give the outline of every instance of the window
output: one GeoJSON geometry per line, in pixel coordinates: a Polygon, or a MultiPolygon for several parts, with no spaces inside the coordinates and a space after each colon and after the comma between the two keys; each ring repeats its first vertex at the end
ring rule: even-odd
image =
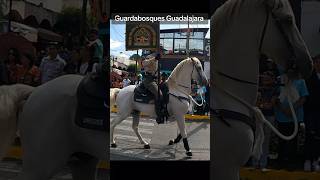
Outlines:
{"type": "Polygon", "coordinates": [[[175,39],[174,42],[174,53],[177,54],[186,54],[186,46],[187,40],[185,39],[175,39]]]}
{"type": "Polygon", "coordinates": [[[174,33],[161,33],[160,36],[160,38],[173,38],[174,33]]]}
{"type": "Polygon", "coordinates": [[[203,39],[204,37],[204,33],[202,32],[192,32],[194,33],[190,33],[190,38],[196,38],[203,39]]]}
{"type": "Polygon", "coordinates": [[[190,54],[203,54],[204,46],[204,44],[203,39],[190,39],[189,42],[189,46],[190,54]]]}
{"type": "Polygon", "coordinates": [[[176,32],[175,34],[175,38],[186,38],[187,37],[187,33],[185,32],[176,32]]]}
{"type": "Polygon", "coordinates": [[[160,43],[163,45],[164,51],[163,53],[166,54],[173,54],[173,39],[161,39],[163,40],[162,42],[164,43],[160,43]]]}

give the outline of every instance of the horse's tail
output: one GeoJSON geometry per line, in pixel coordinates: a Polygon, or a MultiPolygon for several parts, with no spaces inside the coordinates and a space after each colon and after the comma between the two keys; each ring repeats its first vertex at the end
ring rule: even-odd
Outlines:
{"type": "Polygon", "coordinates": [[[21,112],[23,105],[25,101],[30,95],[32,92],[34,88],[30,86],[19,84],[15,85],[7,86],[1,86],[0,89],[0,145],[0,160],[5,156],[9,148],[15,137],[17,129],[18,116],[19,112],[21,112]]]}
{"type": "Polygon", "coordinates": [[[112,107],[117,104],[116,103],[117,96],[121,89],[117,88],[111,88],[110,91],[110,107],[112,107]]]}

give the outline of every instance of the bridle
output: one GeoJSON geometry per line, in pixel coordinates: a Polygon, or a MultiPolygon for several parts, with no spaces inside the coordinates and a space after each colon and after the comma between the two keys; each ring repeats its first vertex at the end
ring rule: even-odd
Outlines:
{"type": "MultiPolygon", "coordinates": [[[[202,106],[204,104],[204,100],[201,94],[202,102],[203,103],[199,104],[192,98],[192,96],[185,92],[181,90],[177,89],[179,91],[187,96],[188,98],[183,97],[181,96],[177,96],[171,93],[168,93],[171,95],[177,98],[181,101],[182,99],[187,100],[189,101],[190,99],[198,106],[202,106]]],[[[193,67],[191,73],[190,81],[191,79],[192,81],[192,76],[195,68],[197,72],[199,77],[202,77],[200,68],[197,66],[197,62],[192,58],[189,59],[192,61],[193,67]]],[[[180,87],[182,87],[189,90],[190,88],[191,90],[191,87],[177,83],[176,85],[180,87]]]]}
{"type": "MultiPolygon", "coordinates": [[[[254,135],[254,142],[252,147],[252,151],[255,158],[261,157],[263,138],[264,140],[263,124],[265,124],[276,134],[283,139],[290,140],[295,137],[298,131],[298,123],[293,105],[290,97],[288,94],[288,100],[290,109],[292,113],[293,119],[295,119],[294,124],[294,130],[293,134],[289,136],[285,136],[278,131],[268,120],[266,120],[263,114],[259,108],[254,106],[231,92],[218,86],[216,83],[215,87],[227,95],[236,100],[248,108],[251,112],[249,116],[245,114],[238,112],[230,110],[222,109],[213,109],[213,107],[210,107],[211,114],[219,119],[226,125],[231,128],[231,124],[225,119],[231,119],[240,121],[250,126],[253,131],[254,135]]],[[[262,47],[271,12],[270,12],[266,6],[267,15],[260,40],[259,49],[260,55],[260,59],[262,56],[262,47]]],[[[279,27],[280,31],[285,39],[288,47],[295,59],[294,49],[287,35],[282,27],[279,19],[275,19],[277,24],[279,27]]],[[[218,74],[238,82],[249,84],[251,85],[258,86],[258,83],[244,80],[233,77],[217,71],[218,74]]],[[[288,70],[293,67],[295,61],[291,61],[288,65],[288,70]]],[[[293,58],[289,60],[294,60],[293,58]]]]}
{"type": "MultiPolygon", "coordinates": [[[[241,121],[245,123],[250,126],[257,137],[254,144],[253,149],[256,153],[260,151],[263,140],[263,128],[262,124],[265,124],[273,130],[277,135],[283,139],[289,140],[293,138],[297,133],[298,122],[295,113],[292,103],[291,99],[288,94],[288,99],[289,105],[292,115],[295,120],[295,126],[294,133],[290,136],[285,136],[280,133],[270,122],[265,119],[261,111],[256,107],[229,91],[220,87],[216,83],[215,87],[226,94],[239,102],[248,108],[253,113],[251,117],[242,113],[237,112],[224,109],[214,109],[210,106],[210,111],[212,115],[217,117],[222,120],[223,123],[230,127],[231,125],[224,119],[232,119],[241,121]],[[256,132],[256,127],[257,129],[257,135],[256,132]]],[[[271,13],[266,6],[267,15],[265,23],[263,28],[259,46],[260,58],[262,57],[262,45],[265,38],[265,35],[271,13]]],[[[285,39],[286,43],[294,58],[296,57],[293,46],[290,42],[289,38],[282,27],[282,24],[280,24],[281,18],[280,20],[275,18],[277,24],[282,34],[285,39]]],[[[257,86],[259,83],[255,83],[228,76],[218,72],[219,74],[235,81],[253,85],[257,86]]],[[[288,70],[292,67],[294,61],[289,63],[288,70]]],[[[295,59],[290,59],[293,60],[295,59]]]]}
{"type": "MultiPolygon", "coordinates": [[[[200,70],[197,65],[194,59],[191,57],[190,59],[192,62],[193,66],[190,76],[191,76],[190,79],[192,79],[192,75],[194,71],[195,68],[197,72],[199,77],[201,77],[201,73],[200,70]]],[[[183,85],[179,83],[178,85],[177,83],[177,85],[186,89],[190,89],[190,87],[185,85],[183,85]]]]}
{"type": "MultiPolygon", "coordinates": [[[[295,57],[295,56],[293,47],[288,37],[282,28],[282,26],[279,19],[276,19],[276,22],[278,26],[280,31],[284,38],[286,42],[287,46],[291,52],[292,56],[293,55],[292,59],[290,59],[288,69],[296,69],[294,61],[295,57]]],[[[259,46],[260,59],[262,59],[263,55],[262,50],[263,43],[265,38],[266,31],[268,26],[271,12],[269,10],[267,6],[266,5],[266,10],[267,14],[265,22],[263,27],[262,34],[260,39],[259,46]]],[[[222,76],[237,82],[243,83],[251,85],[258,86],[258,82],[253,82],[241,79],[234,77],[222,72],[215,69],[216,73],[222,76]]]]}

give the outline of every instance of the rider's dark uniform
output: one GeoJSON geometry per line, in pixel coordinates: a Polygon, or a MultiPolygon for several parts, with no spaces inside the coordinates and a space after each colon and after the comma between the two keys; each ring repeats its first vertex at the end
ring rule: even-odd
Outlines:
{"type": "Polygon", "coordinates": [[[163,98],[162,92],[160,90],[160,100],[158,97],[158,86],[156,82],[157,78],[158,62],[158,61],[154,56],[150,55],[146,57],[146,59],[142,61],[142,65],[145,71],[145,77],[142,83],[148,90],[154,94],[155,100],[155,110],[157,117],[156,119],[158,123],[162,123],[164,121],[163,117],[164,113],[162,111],[162,104],[161,102],[163,98]]]}

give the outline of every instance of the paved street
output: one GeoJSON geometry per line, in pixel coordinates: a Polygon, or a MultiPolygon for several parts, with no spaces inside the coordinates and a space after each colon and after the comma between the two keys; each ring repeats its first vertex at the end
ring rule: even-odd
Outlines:
{"type": "MultiPolygon", "coordinates": [[[[21,172],[22,168],[22,161],[20,160],[15,160],[9,159],[11,160],[6,159],[0,162],[0,180],[10,180],[14,178],[21,172]]],[[[68,167],[66,167],[53,178],[50,180],[72,180],[72,178],[70,170],[68,167]]],[[[107,180],[110,178],[107,178],[107,170],[105,169],[99,169],[98,173],[97,180],[107,180]]]]}
{"type": "MultiPolygon", "coordinates": [[[[168,146],[169,139],[174,139],[177,135],[177,126],[175,121],[168,124],[157,125],[154,119],[151,119],[147,117],[141,117],[139,126],[139,130],[143,138],[150,143],[151,149],[144,149],[132,129],[132,117],[129,117],[116,127],[114,134],[118,148],[111,148],[110,152],[111,154],[111,160],[210,160],[210,126],[208,121],[190,121],[186,123],[189,143],[191,149],[194,155],[190,158],[186,156],[182,141],[175,145],[168,146]]],[[[114,112],[110,114],[111,121],[117,116],[114,112]]]]}

